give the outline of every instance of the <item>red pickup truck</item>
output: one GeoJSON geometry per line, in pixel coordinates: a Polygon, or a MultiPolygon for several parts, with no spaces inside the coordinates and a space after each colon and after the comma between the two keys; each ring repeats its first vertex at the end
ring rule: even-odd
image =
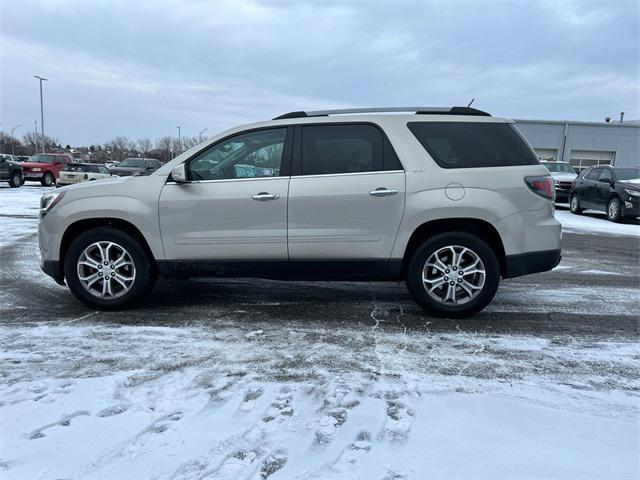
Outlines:
{"type": "Polygon", "coordinates": [[[30,180],[40,181],[43,186],[50,186],[54,185],[55,181],[58,177],[60,171],[69,163],[74,163],[74,159],[71,155],[67,154],[49,153],[51,154],[38,154],[34,155],[26,162],[22,162],[21,165],[23,168],[23,181],[30,180]]]}

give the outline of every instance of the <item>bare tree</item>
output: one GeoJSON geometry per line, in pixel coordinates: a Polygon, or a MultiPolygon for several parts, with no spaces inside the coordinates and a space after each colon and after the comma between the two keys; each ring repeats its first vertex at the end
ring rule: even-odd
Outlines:
{"type": "Polygon", "coordinates": [[[166,162],[171,160],[172,156],[173,138],[169,136],[165,136],[156,140],[156,149],[158,152],[161,161],[166,162]]]}
{"type": "MultiPolygon", "coordinates": [[[[42,139],[40,134],[37,135],[33,132],[29,131],[22,136],[22,144],[31,147],[31,153],[35,154],[41,151],[42,147],[42,139]]],[[[57,148],[58,141],[56,138],[45,135],[44,140],[45,151],[51,151],[57,148]]]]}
{"type": "Polygon", "coordinates": [[[197,136],[194,136],[190,137],[184,137],[182,138],[182,142],[184,150],[187,150],[199,144],[200,142],[199,138],[197,136]]]}
{"type": "Polygon", "coordinates": [[[144,157],[147,157],[153,146],[152,141],[147,138],[142,138],[137,141],[137,144],[138,148],[144,157]]]}
{"type": "Polygon", "coordinates": [[[111,155],[113,160],[120,161],[128,156],[129,150],[130,141],[127,137],[119,136],[108,142],[105,145],[105,149],[111,151],[111,155]]]}

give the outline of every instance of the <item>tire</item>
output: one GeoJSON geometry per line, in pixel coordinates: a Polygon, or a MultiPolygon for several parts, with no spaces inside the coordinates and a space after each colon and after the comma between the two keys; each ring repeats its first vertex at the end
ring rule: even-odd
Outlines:
{"type": "Polygon", "coordinates": [[[608,220],[612,221],[617,223],[621,221],[622,217],[622,207],[619,197],[612,197],[608,203],[607,208],[607,216],[608,220]]]}
{"type": "Polygon", "coordinates": [[[575,194],[573,194],[570,199],[570,209],[571,213],[578,215],[582,213],[584,209],[580,206],[580,202],[579,197],[575,194]]]}
{"type": "Polygon", "coordinates": [[[480,311],[491,302],[498,288],[500,277],[500,265],[496,255],[489,245],[479,238],[466,232],[451,232],[439,234],[427,240],[414,252],[407,269],[406,283],[411,296],[428,314],[436,317],[463,318],[470,316],[480,311]],[[454,248],[458,253],[463,252],[460,267],[471,267],[475,261],[476,270],[484,268],[484,281],[480,273],[463,274],[461,281],[459,274],[454,270],[453,255],[450,248],[454,248]],[[435,254],[440,258],[442,267],[433,267],[425,269],[427,261],[433,259],[435,254]],[[448,281],[435,288],[434,278],[442,280],[448,277],[448,281]],[[427,290],[427,285],[436,289],[430,294],[427,290]],[[449,298],[450,286],[453,291],[453,301],[449,298]],[[440,294],[445,295],[446,289],[446,299],[436,299],[440,294]],[[478,288],[469,288],[470,285],[478,288]]]}
{"type": "Polygon", "coordinates": [[[55,183],[55,179],[52,173],[48,172],[46,172],[43,176],[41,180],[41,181],[42,186],[50,187],[51,186],[55,183]]]}
{"type": "Polygon", "coordinates": [[[143,298],[152,288],[156,279],[155,267],[145,250],[139,241],[127,233],[117,229],[106,227],[100,227],[82,233],[72,241],[64,259],[64,271],[67,284],[76,298],[89,307],[104,310],[117,310],[133,306],[143,298]],[[100,275],[89,287],[85,287],[94,274],[99,275],[103,270],[110,272],[112,276],[107,282],[110,286],[105,294],[105,280],[109,275],[100,275]],[[120,268],[112,268],[123,251],[129,255],[123,258],[128,264],[120,268]],[[104,246],[112,244],[107,251],[108,263],[104,264],[99,245],[104,246]],[[80,260],[93,262],[91,267],[86,262],[79,265],[80,260]],[[125,288],[117,279],[124,279],[125,288]],[[84,283],[80,277],[81,273],[85,281],[84,283]]]}
{"type": "Polygon", "coordinates": [[[9,184],[11,188],[19,188],[24,182],[22,176],[20,172],[14,172],[11,176],[10,181],[9,179],[9,184]]]}

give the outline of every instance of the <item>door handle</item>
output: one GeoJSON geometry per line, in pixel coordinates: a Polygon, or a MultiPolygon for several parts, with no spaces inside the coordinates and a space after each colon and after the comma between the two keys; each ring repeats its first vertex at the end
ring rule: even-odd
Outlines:
{"type": "Polygon", "coordinates": [[[253,200],[262,201],[274,200],[279,199],[279,195],[277,194],[270,194],[267,192],[260,192],[260,193],[252,195],[251,197],[253,200]]]}
{"type": "Polygon", "coordinates": [[[392,189],[387,189],[383,187],[381,187],[376,189],[369,192],[369,195],[379,197],[394,195],[398,193],[398,190],[392,189]]]}

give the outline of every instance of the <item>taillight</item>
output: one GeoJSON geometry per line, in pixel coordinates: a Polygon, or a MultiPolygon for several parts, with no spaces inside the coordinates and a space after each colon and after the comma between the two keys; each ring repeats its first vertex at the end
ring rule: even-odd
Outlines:
{"type": "Polygon", "coordinates": [[[533,176],[529,177],[525,177],[525,182],[530,189],[535,193],[541,196],[550,200],[553,200],[555,196],[555,189],[552,177],[550,176],[533,176]]]}

